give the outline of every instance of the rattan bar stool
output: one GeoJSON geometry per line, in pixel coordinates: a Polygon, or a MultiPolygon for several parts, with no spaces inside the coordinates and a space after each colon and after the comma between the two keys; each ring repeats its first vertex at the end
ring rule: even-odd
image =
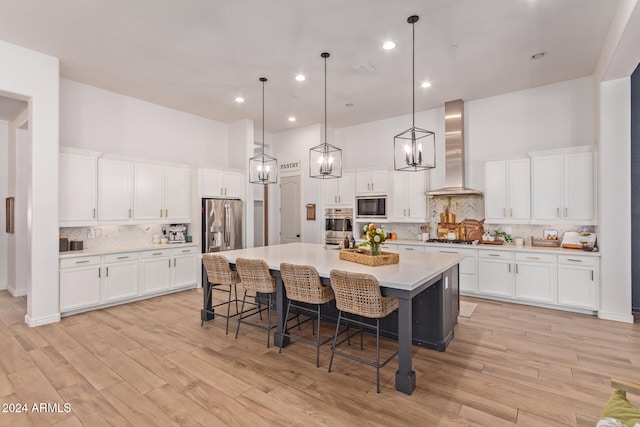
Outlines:
{"type": "Polygon", "coordinates": [[[262,312],[267,310],[268,324],[266,327],[260,324],[245,322],[260,328],[267,329],[267,347],[270,347],[270,331],[277,326],[271,324],[272,302],[275,303],[276,286],[276,280],[271,276],[268,266],[264,260],[256,259],[236,258],[236,268],[240,277],[240,281],[239,285],[244,288],[244,293],[235,338],[237,339],[241,323],[244,319],[258,314],[262,317],[262,312]],[[255,301],[257,305],[246,311],[244,309],[248,291],[254,291],[256,295],[250,295],[255,301]],[[259,294],[267,294],[267,298],[260,297],[259,294]],[[261,306],[266,301],[266,308],[261,306]]]}
{"type": "MultiPolygon", "coordinates": [[[[224,256],[210,253],[205,253],[202,257],[202,262],[206,270],[208,286],[206,291],[207,293],[205,301],[210,300],[213,290],[228,293],[228,297],[226,302],[222,302],[211,306],[211,310],[204,309],[205,312],[226,318],[226,324],[225,333],[228,334],[229,322],[230,318],[239,315],[237,291],[236,285],[240,282],[240,278],[237,272],[232,270],[227,259],[224,256]],[[223,306],[227,305],[227,310],[226,315],[213,311],[217,307],[223,306]],[[231,304],[235,302],[235,313],[231,314],[231,304]]],[[[205,323],[203,318],[201,326],[205,323]]]]}
{"type": "MultiPolygon", "coordinates": [[[[297,265],[286,263],[280,263],[280,269],[281,275],[286,292],[289,300],[285,317],[282,335],[312,345],[316,347],[316,366],[319,367],[319,355],[320,347],[333,339],[332,336],[321,342],[320,339],[321,304],[322,305],[334,300],[334,293],[330,286],[326,286],[322,285],[317,271],[314,267],[306,265],[297,265]],[[316,340],[312,341],[299,336],[291,335],[287,327],[290,311],[292,307],[297,310],[298,314],[302,311],[310,314],[313,323],[314,315],[317,322],[316,340]],[[315,305],[315,311],[305,306],[297,303],[297,302],[315,305]]],[[[282,352],[282,344],[283,340],[281,340],[279,351],[282,352]]],[[[298,319],[298,325],[300,325],[299,317],[298,319]]]]}
{"type": "Polygon", "coordinates": [[[330,275],[331,285],[334,292],[337,307],[339,312],[334,340],[331,350],[332,352],[328,372],[331,372],[334,355],[339,355],[376,368],[377,380],[377,392],[380,393],[380,368],[385,366],[398,355],[398,350],[384,361],[380,363],[380,319],[386,317],[398,308],[399,304],[397,298],[392,296],[383,297],[377,279],[373,276],[368,274],[354,273],[337,270],[331,270],[330,275]],[[342,323],[359,325],[361,334],[366,330],[375,330],[376,342],[376,363],[336,350],[338,346],[348,340],[349,335],[338,343],[339,328],[342,323]],[[351,318],[345,317],[344,312],[376,320],[375,325],[351,318]]]}

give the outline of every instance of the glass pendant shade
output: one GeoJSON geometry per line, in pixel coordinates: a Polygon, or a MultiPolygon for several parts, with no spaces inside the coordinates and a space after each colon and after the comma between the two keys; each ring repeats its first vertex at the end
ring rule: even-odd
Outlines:
{"type": "Polygon", "coordinates": [[[413,15],[406,20],[412,25],[413,39],[412,52],[412,127],[399,134],[394,137],[394,170],[399,171],[418,171],[431,169],[436,167],[435,161],[436,157],[435,146],[435,133],[431,131],[415,127],[415,28],[414,24],[419,20],[419,16],[413,15]]]}
{"type": "Polygon", "coordinates": [[[259,80],[262,82],[263,101],[262,112],[262,153],[254,156],[249,159],[249,179],[250,183],[267,185],[277,183],[278,167],[277,159],[266,154],[264,147],[264,83],[268,80],[262,76],[259,80]]]}
{"type": "Polygon", "coordinates": [[[325,52],[320,55],[324,60],[324,73],[325,77],[324,94],[324,143],[310,149],[309,158],[309,175],[311,178],[324,179],[341,178],[342,174],[342,150],[326,142],[327,128],[327,110],[326,59],[331,55],[325,52]]]}

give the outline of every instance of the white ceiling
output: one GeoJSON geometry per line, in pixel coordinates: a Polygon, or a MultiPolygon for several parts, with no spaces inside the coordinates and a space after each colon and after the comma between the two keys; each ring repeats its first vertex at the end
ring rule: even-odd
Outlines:
{"type": "Polygon", "coordinates": [[[324,121],[323,50],[332,53],[327,62],[328,126],[336,128],[411,113],[411,27],[405,20],[414,13],[421,17],[415,26],[416,46],[416,111],[442,106],[446,100],[461,98],[466,101],[593,74],[619,0],[186,0],[114,0],[92,1],[64,0],[0,0],[0,39],[60,58],[63,77],[227,123],[250,117],[261,127],[262,101],[259,77],[266,76],[265,129],[271,133],[324,121]],[[388,38],[396,42],[397,48],[386,52],[381,46],[388,38]],[[529,57],[540,50],[548,54],[535,62],[529,57]],[[424,90],[417,85],[424,80],[432,81],[432,87],[424,90]],[[308,75],[302,84],[293,79],[298,72],[308,75]],[[376,69],[371,74],[360,67],[370,63],[376,69]],[[245,104],[234,103],[235,96],[244,96],[245,104]],[[291,114],[297,117],[295,124],[286,120],[291,114]]]}

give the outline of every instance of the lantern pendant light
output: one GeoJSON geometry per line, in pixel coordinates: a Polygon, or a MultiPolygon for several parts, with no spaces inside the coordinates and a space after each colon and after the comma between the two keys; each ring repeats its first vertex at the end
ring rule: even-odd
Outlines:
{"type": "Polygon", "coordinates": [[[420,18],[415,15],[411,15],[406,21],[412,25],[413,40],[412,41],[412,127],[399,134],[394,137],[394,170],[401,171],[411,171],[413,172],[435,168],[435,132],[415,127],[415,24],[420,18]]]}
{"type": "Polygon", "coordinates": [[[249,179],[250,183],[266,185],[277,183],[278,166],[277,159],[265,154],[265,145],[264,128],[265,124],[264,107],[264,85],[268,78],[262,77],[258,80],[262,83],[262,153],[254,156],[249,159],[249,179]]]}
{"type": "Polygon", "coordinates": [[[325,52],[320,55],[324,60],[324,73],[325,77],[324,86],[324,143],[310,149],[309,160],[309,176],[312,178],[322,179],[341,178],[342,174],[342,150],[332,145],[327,143],[327,106],[326,61],[330,54],[325,52]]]}

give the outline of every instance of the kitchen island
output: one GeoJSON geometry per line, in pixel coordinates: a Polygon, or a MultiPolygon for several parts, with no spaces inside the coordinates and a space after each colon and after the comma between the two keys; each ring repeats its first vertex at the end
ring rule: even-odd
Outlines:
{"type": "MultiPolygon", "coordinates": [[[[277,331],[274,337],[274,344],[279,345],[282,339],[284,347],[289,344],[288,338],[282,336],[284,313],[287,301],[279,269],[282,262],[310,265],[316,268],[323,283],[329,284],[330,270],[335,269],[370,274],[376,277],[381,286],[383,294],[396,296],[399,301],[399,310],[393,326],[387,329],[388,335],[397,336],[398,344],[398,370],[396,374],[396,389],[410,395],[415,388],[416,380],[415,373],[412,369],[412,344],[414,343],[443,351],[452,339],[459,309],[458,280],[458,264],[464,257],[457,254],[402,253],[398,264],[372,267],[339,259],[339,251],[323,250],[322,245],[305,243],[286,244],[229,251],[221,253],[234,265],[237,258],[249,258],[262,259],[266,262],[277,281],[277,331]]],[[[201,315],[203,320],[211,319],[206,311],[211,309],[211,300],[205,300],[201,315]]],[[[207,285],[207,281],[203,279],[203,284],[207,285]]]]}

